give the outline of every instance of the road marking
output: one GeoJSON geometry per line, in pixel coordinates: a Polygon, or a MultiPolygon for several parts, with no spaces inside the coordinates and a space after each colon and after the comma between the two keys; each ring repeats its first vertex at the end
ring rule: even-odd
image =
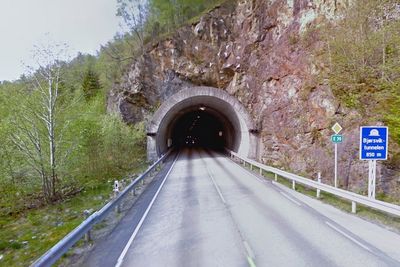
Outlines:
{"type": "MultiPolygon", "coordinates": [[[[265,180],[261,180],[260,178],[250,171],[246,169],[239,165],[240,167],[255,178],[260,182],[264,184],[266,184],[266,182],[265,180]]],[[[281,194],[288,199],[299,206],[302,206],[302,204],[294,199],[288,195],[280,191],[281,194]]],[[[270,181],[273,182],[271,183],[277,186],[280,185],[280,184],[274,181],[270,181]]],[[[237,163],[236,166],[238,165],[237,163]]]]}
{"type": "Polygon", "coordinates": [[[254,177],[260,182],[264,184],[268,183],[267,182],[267,181],[260,178],[256,176],[254,177]]]}
{"type": "MultiPolygon", "coordinates": [[[[203,160],[204,164],[205,163],[207,171],[212,180],[213,183],[216,189],[222,200],[222,201],[226,208],[231,218],[235,228],[237,229],[245,251],[245,256],[248,262],[249,266],[250,267],[256,267],[256,265],[254,261],[255,256],[250,246],[246,240],[245,240],[243,235],[239,227],[234,218],[232,213],[227,205],[227,204],[213,176],[210,171],[208,166],[204,159],[203,160]]],[[[214,159],[218,161],[216,158],[214,159]]]]}
{"type": "Polygon", "coordinates": [[[254,257],[255,259],[255,256],[247,241],[243,241],[243,243],[249,257],[253,259],[254,257]]]}
{"type": "MultiPolygon", "coordinates": [[[[241,169],[245,171],[252,176],[257,179],[260,183],[264,184],[268,184],[269,183],[268,179],[267,181],[263,175],[264,178],[261,178],[251,171],[245,168],[241,165],[233,161],[232,159],[229,158],[227,158],[231,160],[229,161],[233,166],[240,167],[240,169],[241,169]]],[[[272,183],[275,183],[273,180],[272,183]]]]}
{"type": "Polygon", "coordinates": [[[252,258],[248,256],[247,259],[248,263],[250,267],[256,267],[256,266],[253,259],[252,258]]]}
{"type": "Polygon", "coordinates": [[[146,210],[131,236],[128,242],[124,248],[118,259],[117,263],[114,267],[120,267],[122,264],[128,250],[135,238],[150,210],[154,203],[164,184],[166,180],[173,168],[178,158],[179,158],[180,152],[179,152],[173,163],[171,167],[165,176],[160,186],[157,191],[146,210]]]}
{"type": "Polygon", "coordinates": [[[299,206],[301,206],[301,203],[295,200],[285,193],[281,191],[280,190],[280,194],[284,195],[283,196],[299,206]]]}
{"type": "Polygon", "coordinates": [[[330,223],[326,221],[326,223],[327,225],[341,234],[355,243],[361,247],[369,251],[370,252],[372,252],[370,248],[358,241],[354,238],[347,234],[330,223]]]}
{"type": "Polygon", "coordinates": [[[226,202],[223,196],[221,191],[220,190],[220,189],[216,183],[216,182],[207,165],[206,164],[206,168],[209,175],[210,176],[214,186],[216,189],[223,203],[226,204],[226,202]]]}

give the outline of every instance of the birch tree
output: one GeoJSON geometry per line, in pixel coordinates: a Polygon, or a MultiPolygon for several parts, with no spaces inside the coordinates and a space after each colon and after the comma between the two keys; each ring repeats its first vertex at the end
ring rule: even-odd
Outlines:
{"type": "Polygon", "coordinates": [[[59,122],[60,104],[60,95],[64,62],[67,54],[67,48],[65,44],[49,44],[35,47],[33,57],[35,64],[38,68],[30,74],[31,84],[27,91],[29,96],[16,107],[17,109],[13,118],[15,130],[11,137],[12,142],[20,153],[25,157],[26,161],[41,179],[42,190],[44,198],[49,202],[56,200],[59,196],[57,190],[59,183],[58,166],[61,146],[63,129],[67,125],[64,121],[63,125],[59,122]]]}

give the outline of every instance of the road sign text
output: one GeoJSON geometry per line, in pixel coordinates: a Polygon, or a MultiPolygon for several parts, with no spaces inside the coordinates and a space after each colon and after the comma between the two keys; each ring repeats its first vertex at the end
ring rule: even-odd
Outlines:
{"type": "Polygon", "coordinates": [[[388,134],[388,128],[383,126],[364,126],[360,128],[360,160],[387,160],[388,134]]]}

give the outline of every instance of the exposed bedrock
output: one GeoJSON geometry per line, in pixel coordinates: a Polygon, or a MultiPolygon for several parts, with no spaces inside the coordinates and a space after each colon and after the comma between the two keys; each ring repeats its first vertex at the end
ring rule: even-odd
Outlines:
{"type": "MultiPolygon", "coordinates": [[[[348,1],[275,0],[277,1],[253,0],[254,1],[239,1],[237,5],[225,4],[204,15],[197,23],[179,28],[173,36],[148,45],[147,51],[143,57],[133,62],[120,83],[110,91],[108,99],[108,111],[120,113],[125,122],[134,123],[144,120],[150,125],[158,108],[182,90],[189,90],[201,87],[209,87],[221,90],[233,97],[242,105],[248,114],[253,125],[249,129],[256,140],[251,144],[254,148],[254,156],[261,162],[315,178],[318,171],[322,172],[323,182],[333,184],[334,147],[330,140],[332,124],[339,122],[343,127],[344,142],[339,145],[339,173],[340,185],[358,192],[367,190],[368,163],[358,160],[359,126],[365,121],[357,111],[345,108],[337,101],[325,81],[318,78],[318,74],[326,68],[314,53],[318,47],[324,45],[317,36],[309,33],[309,29],[322,20],[334,20],[345,6],[348,1]]],[[[387,164],[378,164],[378,187],[382,190],[393,193],[399,186],[399,172],[387,164]]],[[[238,143],[234,132],[231,138],[226,140],[233,149],[238,143]]],[[[171,125],[161,124],[160,131],[171,132],[171,125]]],[[[228,109],[218,115],[231,120],[228,109]]],[[[237,123],[233,121],[225,130],[238,128],[237,123]]],[[[203,99],[195,104],[207,104],[207,99],[203,99]]],[[[399,149],[391,141],[391,151],[399,149]]],[[[162,143],[168,142],[165,132],[162,143]]],[[[166,148],[154,148],[156,152],[166,148]]],[[[188,113],[191,108],[185,106],[188,113]]],[[[156,133],[151,133],[156,140],[156,133]]]]}

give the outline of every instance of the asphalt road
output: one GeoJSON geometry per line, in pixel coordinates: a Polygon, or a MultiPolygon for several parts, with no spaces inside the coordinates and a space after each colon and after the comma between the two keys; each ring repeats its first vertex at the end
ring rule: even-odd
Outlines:
{"type": "Polygon", "coordinates": [[[166,178],[162,177],[155,180],[148,192],[144,194],[144,200],[133,208],[137,212],[125,220],[126,226],[117,229],[113,238],[120,241],[103,242],[103,251],[95,249],[92,258],[87,265],[96,266],[94,259],[103,266],[271,266],[400,266],[400,235],[304,196],[300,196],[294,191],[264,180],[258,177],[217,153],[203,150],[187,149],[180,152],[166,178]],[[111,251],[107,254],[104,248],[108,246],[111,251]]]}

